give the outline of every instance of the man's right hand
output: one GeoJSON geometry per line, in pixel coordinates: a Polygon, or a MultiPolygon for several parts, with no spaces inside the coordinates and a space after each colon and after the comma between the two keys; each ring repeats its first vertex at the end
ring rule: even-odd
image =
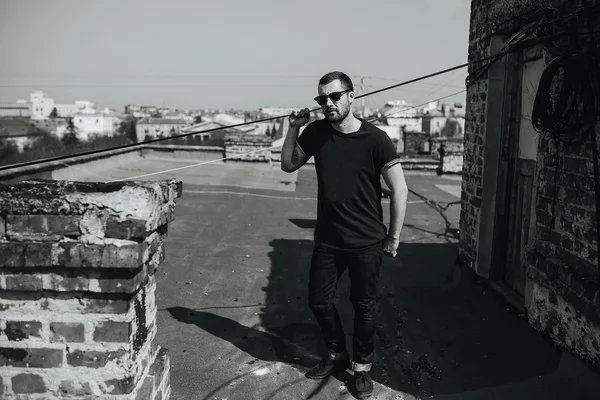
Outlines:
{"type": "Polygon", "coordinates": [[[301,110],[297,112],[298,111],[293,111],[290,117],[289,116],[290,125],[298,127],[300,127],[306,124],[310,119],[310,110],[307,108],[305,108],[301,110]]]}

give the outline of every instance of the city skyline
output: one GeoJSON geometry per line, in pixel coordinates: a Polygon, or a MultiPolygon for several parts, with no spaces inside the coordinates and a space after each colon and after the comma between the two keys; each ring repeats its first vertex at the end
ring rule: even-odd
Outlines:
{"type": "MultiPolygon", "coordinates": [[[[329,70],[341,70],[352,76],[357,94],[374,90],[464,63],[467,55],[469,2],[463,1],[446,4],[433,1],[406,1],[397,5],[375,0],[367,9],[358,2],[311,3],[304,7],[265,0],[251,3],[234,1],[205,4],[183,1],[166,4],[154,2],[127,2],[115,7],[101,3],[64,1],[59,3],[4,2],[0,42],[0,50],[7,61],[0,66],[0,101],[8,102],[27,97],[31,91],[42,90],[61,102],[88,100],[105,107],[121,109],[127,104],[151,104],[173,108],[212,109],[257,109],[263,107],[312,107],[318,79],[329,70]],[[360,90],[360,76],[365,76],[366,89],[360,90]],[[290,19],[299,21],[290,28],[290,19]],[[426,29],[420,21],[429,21],[426,29]],[[199,18],[203,15],[216,16],[212,18],[199,18]],[[67,15],[69,24],[62,23],[67,15]]],[[[432,79],[372,96],[365,101],[369,107],[382,106],[389,100],[403,99],[415,104],[444,96],[464,88],[465,68],[432,79]]],[[[456,98],[464,102],[464,93],[456,98]]]]}

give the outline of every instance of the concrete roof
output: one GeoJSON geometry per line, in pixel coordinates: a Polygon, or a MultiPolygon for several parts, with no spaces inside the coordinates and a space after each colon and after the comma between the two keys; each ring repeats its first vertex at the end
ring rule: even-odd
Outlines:
{"type": "Polygon", "coordinates": [[[187,122],[183,120],[170,119],[158,118],[151,117],[147,117],[139,120],[137,124],[139,125],[144,124],[151,124],[156,125],[154,124],[167,125],[187,125],[187,122]]]}
{"type": "MultiPolygon", "coordinates": [[[[172,399],[230,400],[353,399],[348,389],[352,377],[349,371],[323,381],[310,381],[302,375],[324,353],[317,325],[307,305],[307,283],[316,213],[316,178],[313,166],[306,166],[294,174],[283,173],[277,165],[234,162],[219,162],[142,178],[151,180],[175,178],[183,180],[183,196],[177,200],[176,219],[170,226],[166,244],[166,260],[158,269],[158,342],[170,350],[172,399]]],[[[377,333],[377,361],[372,373],[375,383],[374,400],[430,398],[444,400],[597,398],[600,381],[571,357],[563,355],[527,324],[525,318],[482,285],[454,279],[459,205],[453,205],[443,214],[423,202],[423,198],[443,203],[456,201],[461,179],[405,172],[411,192],[398,257],[384,259],[380,282],[381,297],[377,333]]],[[[148,155],[142,158],[132,153],[132,157],[64,170],[54,179],[99,180],[130,177],[192,164],[192,160],[148,155]]],[[[349,303],[349,282],[346,275],[340,281],[337,304],[348,335],[352,332],[352,309],[349,303]]],[[[389,221],[389,202],[384,199],[385,221],[389,221]]]]}

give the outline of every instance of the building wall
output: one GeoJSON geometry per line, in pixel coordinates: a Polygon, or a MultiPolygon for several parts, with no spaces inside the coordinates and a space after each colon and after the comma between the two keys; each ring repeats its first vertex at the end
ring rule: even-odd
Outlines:
{"type": "Polygon", "coordinates": [[[80,112],[86,112],[88,113],[95,112],[95,108],[92,102],[86,101],[77,101],[73,104],[56,104],[53,98],[48,97],[43,91],[35,91],[30,94],[30,103],[31,117],[34,119],[44,119],[48,118],[53,109],[56,108],[59,117],[70,117],[80,112]]]}
{"type": "MultiPolygon", "coordinates": [[[[542,56],[530,58],[535,49],[530,49],[523,52],[518,72],[521,76],[518,151],[517,161],[530,162],[534,167],[532,190],[528,215],[531,219],[527,232],[522,232],[524,245],[521,261],[525,274],[524,304],[528,320],[532,327],[544,333],[559,346],[579,356],[590,365],[600,367],[600,297],[597,261],[598,256],[591,146],[588,140],[559,153],[559,170],[556,170],[556,148],[549,136],[536,133],[531,124],[531,107],[541,74],[548,60],[542,56]],[[554,188],[555,172],[558,172],[558,185],[554,188]]],[[[494,154],[500,148],[499,127],[508,121],[501,107],[506,94],[500,72],[506,60],[494,64],[487,74],[467,87],[467,100],[460,227],[459,262],[485,278],[493,278],[491,271],[494,237],[501,229],[494,224],[499,191],[499,156],[494,154]]],[[[507,38],[524,26],[523,10],[534,5],[535,1],[517,0],[508,1],[472,0],[469,46],[469,61],[479,59],[498,52],[507,38]],[[493,30],[503,21],[502,32],[493,30]]],[[[570,7],[581,5],[582,1],[563,2],[570,7]]],[[[595,133],[597,137],[600,129],[598,125],[595,133]]],[[[508,218],[517,218],[511,213],[508,218]]]]}
{"type": "Polygon", "coordinates": [[[11,104],[0,104],[0,117],[29,117],[31,113],[30,107],[29,105],[11,104]]]}
{"type": "Polygon", "coordinates": [[[117,118],[111,115],[93,114],[78,114],[74,116],[73,121],[74,125],[78,128],[81,139],[86,140],[93,135],[112,135],[115,131],[117,122],[117,118]]]}
{"type": "Polygon", "coordinates": [[[146,136],[154,138],[161,136],[162,137],[166,137],[174,135],[179,134],[186,125],[182,124],[156,123],[138,123],[136,126],[136,130],[138,141],[139,142],[143,141],[146,136]]]}
{"type": "Polygon", "coordinates": [[[390,126],[395,126],[399,127],[403,126],[406,132],[422,132],[422,118],[417,116],[413,117],[403,117],[395,116],[393,117],[387,117],[387,121],[390,126]]]}

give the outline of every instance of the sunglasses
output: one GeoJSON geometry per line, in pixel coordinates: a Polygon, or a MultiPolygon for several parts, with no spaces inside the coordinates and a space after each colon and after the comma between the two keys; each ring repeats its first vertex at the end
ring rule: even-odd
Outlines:
{"type": "Polygon", "coordinates": [[[335,102],[339,101],[342,95],[348,92],[351,92],[351,90],[343,90],[345,91],[333,92],[327,95],[321,95],[314,98],[314,99],[319,105],[323,105],[327,103],[327,99],[329,98],[334,102],[335,102]]]}

